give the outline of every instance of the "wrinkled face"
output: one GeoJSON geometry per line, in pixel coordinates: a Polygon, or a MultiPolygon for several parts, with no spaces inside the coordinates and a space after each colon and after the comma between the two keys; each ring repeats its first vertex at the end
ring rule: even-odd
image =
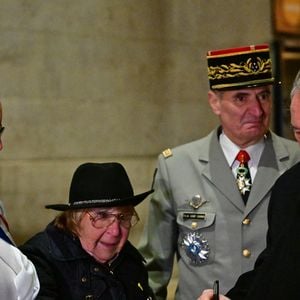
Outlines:
{"type": "Polygon", "coordinates": [[[267,131],[269,127],[272,104],[271,99],[271,86],[261,86],[263,87],[245,88],[236,90],[222,91],[210,91],[208,95],[210,105],[213,111],[219,118],[224,132],[231,140],[233,142],[242,148],[244,148],[255,143],[262,138],[267,131]]]}
{"type": "Polygon", "coordinates": [[[300,143],[300,91],[297,91],[294,95],[291,100],[291,108],[290,106],[291,112],[291,123],[296,140],[300,143]]]}
{"type": "MultiPolygon", "coordinates": [[[[2,105],[0,102],[0,129],[2,126],[2,105]]],[[[4,149],[3,148],[3,145],[2,140],[0,135],[0,150],[4,149]]]]}
{"type": "Polygon", "coordinates": [[[108,262],[113,258],[120,252],[128,238],[131,227],[127,228],[121,225],[119,220],[115,218],[112,224],[102,228],[96,228],[92,217],[96,217],[98,213],[104,212],[108,214],[123,215],[133,214],[134,208],[131,206],[125,206],[123,207],[113,207],[104,209],[96,208],[84,213],[79,225],[78,233],[79,239],[84,250],[94,257],[98,261],[102,263],[108,262]]]}

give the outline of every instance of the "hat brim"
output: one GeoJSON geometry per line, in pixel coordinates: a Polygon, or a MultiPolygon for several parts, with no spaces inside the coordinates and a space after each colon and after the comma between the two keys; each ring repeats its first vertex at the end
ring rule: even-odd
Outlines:
{"type": "Polygon", "coordinates": [[[281,82],[276,82],[274,78],[270,78],[272,79],[267,80],[246,82],[236,83],[224,84],[220,84],[212,85],[211,88],[213,90],[225,91],[228,90],[234,90],[246,88],[252,88],[271,85],[281,84],[281,82]]]}
{"type": "Polygon", "coordinates": [[[120,199],[100,199],[90,200],[65,204],[56,204],[46,205],[45,208],[50,209],[61,211],[72,210],[89,208],[106,207],[125,206],[130,205],[135,206],[142,202],[148,195],[154,192],[154,190],[153,189],[146,192],[131,197],[120,199]]]}

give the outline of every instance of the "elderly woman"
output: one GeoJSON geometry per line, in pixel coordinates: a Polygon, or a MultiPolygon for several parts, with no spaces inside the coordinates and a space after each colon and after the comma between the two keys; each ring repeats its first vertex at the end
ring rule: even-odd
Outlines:
{"type": "Polygon", "coordinates": [[[127,240],[131,227],[135,225],[139,219],[134,207],[149,195],[153,190],[134,196],[132,187],[126,172],[122,165],[118,163],[86,163],[79,166],[75,172],[71,183],[68,204],[59,204],[47,205],[46,208],[64,211],[59,215],[48,225],[44,231],[36,235],[19,248],[27,255],[35,265],[40,281],[40,291],[36,299],[79,300],[112,299],[116,300],[131,299],[153,299],[153,295],[148,283],[148,277],[143,258],[132,244],[127,240]]]}

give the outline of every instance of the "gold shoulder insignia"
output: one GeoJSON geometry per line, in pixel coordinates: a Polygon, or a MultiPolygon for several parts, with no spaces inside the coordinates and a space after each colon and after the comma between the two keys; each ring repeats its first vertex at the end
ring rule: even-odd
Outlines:
{"type": "Polygon", "coordinates": [[[165,159],[166,158],[167,158],[173,155],[172,151],[169,147],[168,149],[164,150],[162,153],[165,159]]]}

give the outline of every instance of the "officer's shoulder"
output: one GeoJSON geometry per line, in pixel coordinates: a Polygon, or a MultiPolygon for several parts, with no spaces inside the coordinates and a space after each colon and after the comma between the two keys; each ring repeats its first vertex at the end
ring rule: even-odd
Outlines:
{"type": "Polygon", "coordinates": [[[161,152],[162,157],[165,159],[169,159],[172,157],[181,157],[182,155],[186,155],[187,153],[191,153],[191,150],[198,148],[199,144],[200,146],[201,140],[197,140],[188,143],[176,146],[173,148],[167,148],[161,152]]]}
{"type": "Polygon", "coordinates": [[[276,134],[272,132],[271,133],[272,140],[275,150],[276,151],[282,147],[283,147],[291,154],[295,154],[297,157],[299,154],[299,143],[294,140],[289,139],[284,137],[279,136],[276,134]]]}
{"type": "Polygon", "coordinates": [[[168,148],[166,149],[161,152],[162,156],[166,159],[173,156],[173,152],[171,148],[168,148]]]}

